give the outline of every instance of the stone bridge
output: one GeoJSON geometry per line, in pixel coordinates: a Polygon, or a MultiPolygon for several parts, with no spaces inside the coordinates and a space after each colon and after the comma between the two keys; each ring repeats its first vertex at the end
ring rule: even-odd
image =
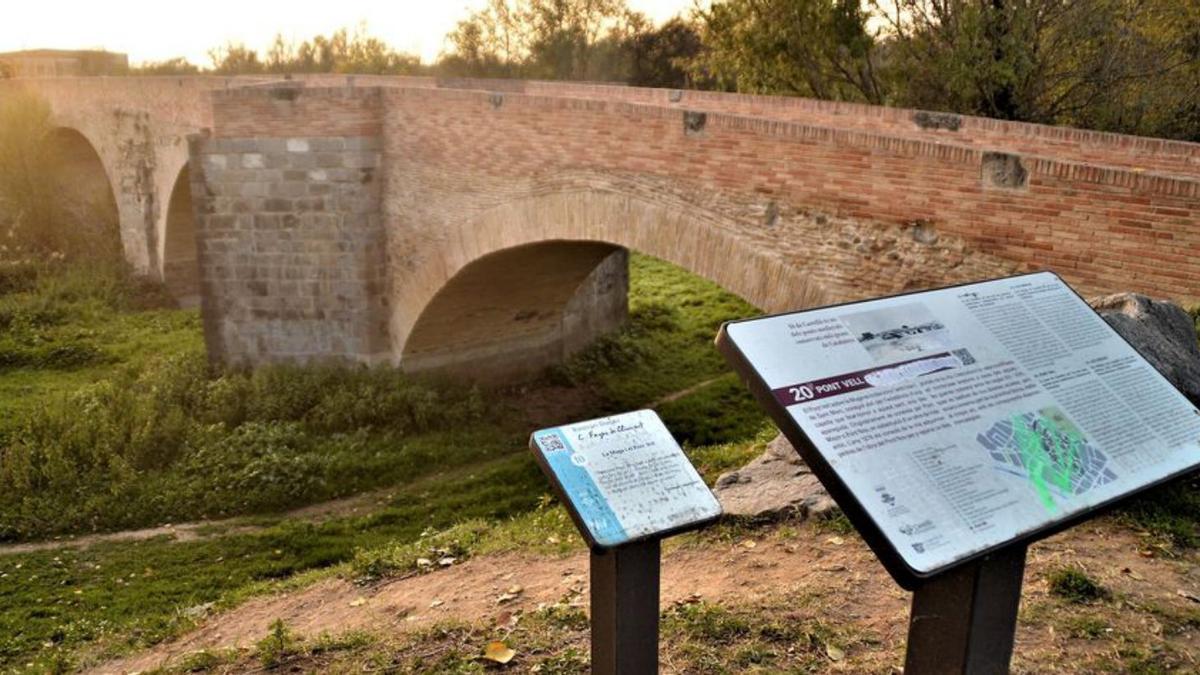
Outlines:
{"type": "Polygon", "coordinates": [[[184,302],[200,299],[210,357],[226,364],[338,358],[498,379],[527,374],[567,356],[626,319],[627,251],[640,251],[679,264],[767,310],[782,310],[1043,268],[1054,269],[1084,294],[1130,289],[1187,303],[1200,301],[1200,145],[920,111],[801,99],[565,83],[384,77],[312,76],[289,80],[258,78],[59,78],[0,82],[0,94],[28,87],[50,102],[61,142],[81,171],[110,186],[128,259],[139,270],[162,278],[184,302]]]}

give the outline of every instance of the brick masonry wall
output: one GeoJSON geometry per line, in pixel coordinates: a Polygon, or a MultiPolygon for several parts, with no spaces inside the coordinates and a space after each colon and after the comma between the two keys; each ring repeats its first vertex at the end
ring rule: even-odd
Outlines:
{"type": "Polygon", "coordinates": [[[213,361],[240,364],[332,358],[372,362],[387,346],[381,319],[386,296],[383,292],[382,231],[379,214],[379,140],[376,136],[272,138],[195,138],[192,153],[192,171],[206,341],[213,361]]]}
{"type": "MultiPolygon", "coordinates": [[[[1013,157],[972,148],[784,122],[710,113],[703,115],[621,102],[465,91],[399,89],[386,91],[386,124],[405,128],[403,137],[389,135],[388,154],[399,153],[421,167],[404,176],[405,188],[388,194],[387,202],[413,195],[446,195],[456,207],[481,204],[480,185],[497,191],[535,189],[520,183],[578,172],[659,178],[689,192],[710,195],[756,195],[762,200],[823,210],[833,215],[897,225],[916,222],[962,240],[971,248],[1015,263],[1022,269],[1053,268],[1087,294],[1128,289],[1189,302],[1200,296],[1200,181],[1052,160],[1013,157]]],[[[804,242],[781,241],[766,228],[733,226],[736,236],[807,268],[804,242]]],[[[861,296],[876,290],[870,285],[852,289],[839,281],[846,266],[861,261],[832,258],[813,271],[835,298],[861,296]]],[[[400,214],[406,208],[435,223],[438,216],[416,202],[392,208],[402,237],[419,224],[400,214]]]]}
{"type": "Polygon", "coordinates": [[[140,266],[156,266],[168,196],[181,164],[180,134],[209,129],[192,147],[193,184],[210,344],[222,359],[250,361],[330,355],[367,360],[397,358],[440,288],[474,260],[507,247],[556,240],[597,241],[640,250],[674,261],[772,310],[1050,267],[1087,294],[1129,289],[1190,303],[1200,299],[1200,145],[914,111],[805,100],[561,83],[324,76],[287,82],[256,78],[182,78],[55,80],[0,84],[0,97],[15,86],[40,88],[52,102],[57,120],[81,129],[97,148],[114,182],[132,260],[140,266]]]}
{"type": "Polygon", "coordinates": [[[901,108],[792,97],[768,96],[579,83],[459,79],[439,82],[442,87],[518,93],[537,96],[583,98],[740,115],[839,129],[850,129],[894,136],[1083,162],[1187,176],[1200,177],[1200,144],[1079,129],[901,108]]]}

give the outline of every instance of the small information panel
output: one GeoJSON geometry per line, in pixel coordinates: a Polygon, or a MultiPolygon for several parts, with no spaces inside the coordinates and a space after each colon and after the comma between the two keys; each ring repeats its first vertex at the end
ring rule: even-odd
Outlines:
{"type": "Polygon", "coordinates": [[[717,338],[720,346],[901,584],[906,586],[1011,543],[1031,541],[1084,518],[1094,509],[1200,466],[1200,412],[1056,275],[1045,272],[942,289],[729,323],[717,338]]]}
{"type": "Polygon", "coordinates": [[[721,513],[721,506],[656,413],[650,410],[642,410],[533,432],[530,448],[566,503],[577,525],[592,547],[605,549],[699,527],[718,518],[721,513]]]}

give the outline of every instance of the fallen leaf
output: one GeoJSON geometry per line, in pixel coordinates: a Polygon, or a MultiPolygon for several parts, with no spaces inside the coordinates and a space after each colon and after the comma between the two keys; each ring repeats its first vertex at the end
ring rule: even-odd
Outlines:
{"type": "Polygon", "coordinates": [[[505,593],[498,596],[497,600],[497,604],[503,604],[512,601],[519,596],[515,594],[505,593]]]}
{"type": "Polygon", "coordinates": [[[451,566],[456,562],[456,558],[447,556],[442,558],[438,560],[438,564],[443,567],[447,567],[451,566]]]}
{"type": "Polygon", "coordinates": [[[1196,595],[1197,594],[1181,589],[1177,590],[1177,594],[1181,597],[1185,598],[1194,602],[1200,603],[1200,596],[1196,595]]]}
{"type": "Polygon", "coordinates": [[[843,650],[832,644],[826,644],[826,653],[830,660],[836,662],[843,660],[845,657],[845,653],[843,650]]]}
{"type": "Polygon", "coordinates": [[[492,641],[486,647],[484,653],[484,658],[493,662],[501,664],[508,664],[514,657],[516,652],[500,641],[492,641]]]}
{"type": "Polygon", "coordinates": [[[350,602],[348,606],[355,607],[363,606],[366,602],[366,598],[359,596],[350,602]]]}
{"type": "Polygon", "coordinates": [[[754,549],[758,543],[752,540],[746,540],[741,543],[741,547],[748,549],[754,549]]]}
{"type": "Polygon", "coordinates": [[[423,568],[425,567],[429,567],[433,565],[432,561],[426,558],[418,558],[416,561],[416,565],[423,568]]]}
{"type": "Polygon", "coordinates": [[[839,546],[844,544],[844,539],[839,536],[834,536],[827,539],[826,538],[826,542],[835,545],[839,546]]]}
{"type": "Polygon", "coordinates": [[[519,594],[523,592],[523,587],[519,585],[515,585],[508,588],[507,593],[515,595],[519,594]]]}
{"type": "Polygon", "coordinates": [[[430,604],[430,608],[435,608],[443,605],[444,603],[442,600],[438,599],[434,599],[430,604]]]}

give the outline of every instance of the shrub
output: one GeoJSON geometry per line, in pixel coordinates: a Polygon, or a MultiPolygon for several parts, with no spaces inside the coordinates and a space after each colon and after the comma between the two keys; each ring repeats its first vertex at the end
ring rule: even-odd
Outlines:
{"type": "Polygon", "coordinates": [[[256,644],[256,653],[263,666],[269,669],[277,667],[290,656],[299,653],[299,641],[288,626],[280,619],[276,619],[270,626],[271,632],[256,644]]]}
{"type": "Polygon", "coordinates": [[[1085,603],[1108,598],[1110,595],[1109,591],[1101,586],[1081,570],[1074,568],[1062,568],[1051,573],[1048,578],[1050,591],[1054,594],[1074,603],[1085,603]]]}
{"type": "MultiPolygon", "coordinates": [[[[484,403],[477,390],[416,381],[394,368],[271,366],[255,372],[213,372],[199,348],[150,360],[141,369],[125,368],[109,378],[50,400],[5,431],[0,443],[0,539],[84,528],[134,527],[170,519],[280,509],[335,496],[403,475],[411,459],[381,461],[377,453],[401,446],[395,441],[407,435],[464,426],[484,415],[484,403]],[[371,478],[371,468],[384,466],[392,473],[371,478]]],[[[44,351],[43,369],[53,360],[60,368],[95,356],[86,346],[69,344],[44,351]]],[[[0,368],[7,355],[0,343],[0,368]]]]}

